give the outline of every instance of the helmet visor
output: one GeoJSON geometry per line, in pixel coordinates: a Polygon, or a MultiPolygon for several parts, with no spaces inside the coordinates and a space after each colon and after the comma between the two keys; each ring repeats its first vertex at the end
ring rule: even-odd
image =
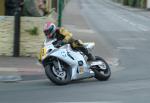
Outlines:
{"type": "Polygon", "coordinates": [[[45,33],[45,37],[46,36],[49,38],[53,37],[52,36],[51,31],[47,30],[43,32],[45,33]]]}
{"type": "Polygon", "coordinates": [[[52,33],[48,30],[44,31],[44,32],[46,36],[52,33]]]}

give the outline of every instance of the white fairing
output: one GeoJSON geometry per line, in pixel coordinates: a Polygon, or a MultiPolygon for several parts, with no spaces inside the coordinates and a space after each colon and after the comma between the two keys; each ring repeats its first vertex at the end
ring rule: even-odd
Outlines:
{"type": "Polygon", "coordinates": [[[68,64],[72,69],[72,80],[75,79],[79,78],[78,77],[77,71],[78,67],[78,61],[83,61],[83,64],[84,72],[90,72],[88,68],[87,70],[88,66],[86,63],[85,59],[84,58],[80,53],[81,52],[76,52],[72,50],[69,44],[66,45],[60,48],[56,51],[53,53],[49,55],[54,56],[62,60],[68,64]]]}
{"type": "MultiPolygon", "coordinates": [[[[73,49],[70,46],[70,44],[67,44],[59,48],[55,48],[53,44],[52,43],[56,40],[52,40],[48,42],[45,42],[44,44],[47,49],[48,52],[51,48],[51,52],[49,52],[47,53],[47,57],[50,56],[58,58],[63,61],[69,65],[72,72],[71,74],[72,76],[71,78],[72,80],[86,77],[94,76],[94,73],[90,73],[90,69],[89,68],[90,66],[86,61],[84,57],[84,55],[83,55],[78,51],[71,50],[73,49]],[[79,65],[79,61],[81,63],[82,61],[82,66],[79,65]],[[82,69],[82,73],[80,73],[80,69],[82,69]]],[[[93,43],[85,43],[85,45],[84,46],[89,49],[92,49],[93,48],[95,44],[93,43]]]]}

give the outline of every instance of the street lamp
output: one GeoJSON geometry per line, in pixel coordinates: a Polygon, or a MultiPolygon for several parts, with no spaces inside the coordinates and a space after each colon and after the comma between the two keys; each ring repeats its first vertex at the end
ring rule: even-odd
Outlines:
{"type": "Polygon", "coordinates": [[[62,25],[62,16],[63,4],[63,0],[58,0],[58,27],[61,27],[62,25]]]}

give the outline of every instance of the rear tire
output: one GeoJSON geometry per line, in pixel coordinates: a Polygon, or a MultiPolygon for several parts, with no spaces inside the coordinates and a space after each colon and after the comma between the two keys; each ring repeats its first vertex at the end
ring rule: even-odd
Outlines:
{"type": "MultiPolygon", "coordinates": [[[[51,65],[46,65],[45,68],[45,72],[47,76],[51,81],[57,85],[64,85],[68,84],[71,80],[71,77],[70,70],[66,65],[62,64],[60,65],[63,65],[64,69],[63,67],[63,72],[65,72],[65,76],[64,80],[62,80],[56,75],[55,74],[53,70],[54,69],[57,69],[55,68],[54,68],[54,64],[49,64],[51,65]]],[[[61,61],[61,63],[62,63],[62,62],[61,61]]]]}
{"type": "Polygon", "coordinates": [[[105,81],[109,79],[111,75],[111,71],[109,65],[108,64],[103,58],[96,56],[96,60],[99,60],[103,62],[106,67],[106,69],[105,70],[101,70],[101,69],[102,68],[98,67],[95,68],[91,70],[93,70],[95,74],[95,78],[98,80],[103,81],[105,81]],[[103,72],[103,73],[102,74],[102,72],[103,72]]]}

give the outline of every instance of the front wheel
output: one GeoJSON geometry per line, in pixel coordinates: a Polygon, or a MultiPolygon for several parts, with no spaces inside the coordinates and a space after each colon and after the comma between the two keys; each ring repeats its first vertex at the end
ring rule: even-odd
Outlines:
{"type": "Polygon", "coordinates": [[[97,56],[96,59],[97,60],[102,62],[103,63],[99,66],[96,66],[96,67],[91,70],[93,70],[95,74],[95,78],[101,81],[105,81],[109,79],[111,75],[111,71],[109,66],[107,62],[102,58],[97,56]]]}
{"type": "Polygon", "coordinates": [[[54,61],[50,64],[45,66],[45,72],[47,76],[51,81],[57,85],[63,85],[67,84],[71,81],[71,77],[70,70],[65,63],[59,60],[56,60],[54,61]],[[59,62],[61,69],[60,71],[60,69],[59,67],[58,69],[58,62],[59,62]]]}

